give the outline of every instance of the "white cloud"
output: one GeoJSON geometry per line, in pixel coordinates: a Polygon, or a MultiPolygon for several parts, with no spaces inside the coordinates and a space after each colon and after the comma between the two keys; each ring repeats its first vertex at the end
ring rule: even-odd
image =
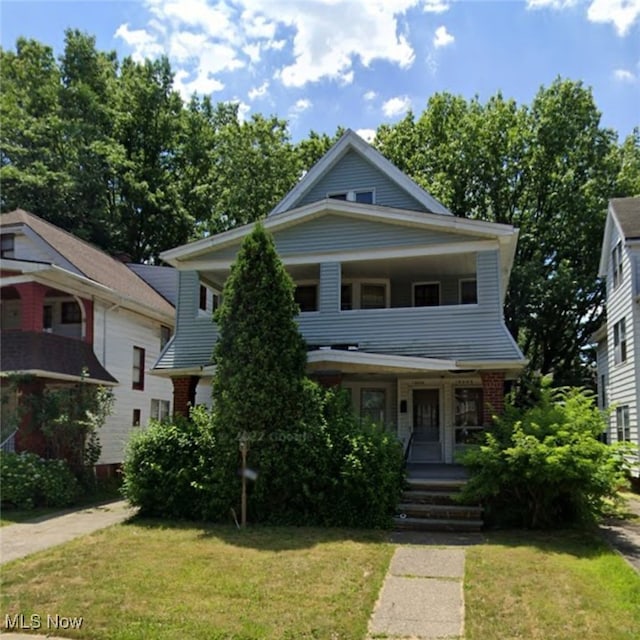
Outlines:
{"type": "Polygon", "coordinates": [[[119,26],[115,34],[134,50],[132,56],[136,61],[143,61],[146,57],[155,58],[163,54],[163,47],[157,41],[156,37],[144,29],[130,30],[129,25],[125,23],[119,26]]]}
{"type": "MultiPolygon", "coordinates": [[[[587,12],[587,19],[591,22],[613,24],[619,36],[623,37],[627,34],[632,26],[640,18],[640,0],[589,0],[587,12]]],[[[577,0],[527,0],[527,9],[548,9],[560,10],[588,4],[577,0]]]]}
{"type": "Polygon", "coordinates": [[[301,113],[311,108],[312,104],[311,100],[307,99],[308,98],[304,98],[296,101],[295,105],[290,109],[296,113],[301,113]]]}
{"type": "Polygon", "coordinates": [[[250,105],[240,100],[234,100],[238,105],[238,119],[241,123],[245,121],[249,112],[251,109],[250,105]]]}
{"type": "Polygon", "coordinates": [[[174,88],[181,94],[184,99],[187,99],[195,93],[202,95],[208,95],[223,90],[225,85],[216,78],[208,76],[206,73],[196,73],[194,78],[192,73],[184,69],[180,69],[175,72],[174,81],[174,88]]]}
{"type": "Polygon", "coordinates": [[[613,73],[615,79],[624,82],[632,83],[636,81],[636,77],[633,72],[625,69],[615,69],[613,73]]]}
{"type": "Polygon", "coordinates": [[[369,90],[363,94],[363,97],[365,101],[370,101],[374,100],[377,96],[378,95],[375,91],[371,90],[369,90]]]}
{"type": "Polygon", "coordinates": [[[258,98],[263,97],[267,93],[269,86],[269,82],[265,81],[258,87],[252,88],[254,89],[249,90],[248,94],[248,98],[252,101],[258,98]]]}
{"type": "Polygon", "coordinates": [[[133,29],[127,24],[121,25],[114,34],[129,46],[135,59],[154,58],[165,53],[169,56],[181,91],[200,91],[219,90],[225,83],[225,75],[249,64],[258,65],[266,51],[282,51],[281,62],[274,75],[287,87],[299,87],[322,80],[333,80],[344,85],[354,82],[357,62],[367,67],[375,60],[382,60],[403,69],[411,66],[415,57],[401,18],[409,8],[421,7],[428,11],[442,11],[449,3],[442,0],[309,0],[294,2],[287,0],[141,0],[148,11],[148,19],[143,29],[133,29]]]}
{"type": "Polygon", "coordinates": [[[356,129],[356,133],[368,143],[372,143],[375,139],[376,131],[375,129],[364,128],[362,129],[356,129]]]}
{"type": "Polygon", "coordinates": [[[424,0],[423,12],[432,13],[442,13],[448,11],[450,8],[450,3],[445,0],[424,0]]]}
{"type": "Polygon", "coordinates": [[[384,102],[382,106],[382,110],[385,116],[390,117],[394,117],[403,114],[411,108],[411,99],[407,96],[396,96],[384,102]]]}
{"type": "Polygon", "coordinates": [[[590,5],[587,14],[588,20],[592,22],[603,23],[613,23],[619,36],[625,36],[640,16],[640,0],[593,0],[590,5]]]}
{"type": "Polygon", "coordinates": [[[453,43],[455,40],[454,36],[447,32],[446,26],[441,26],[436,29],[433,41],[433,46],[437,48],[445,47],[453,43]]]}
{"type": "Polygon", "coordinates": [[[527,0],[527,9],[540,9],[544,8],[561,9],[567,8],[573,6],[577,3],[577,0],[527,0]]]}
{"type": "Polygon", "coordinates": [[[298,87],[327,78],[347,83],[353,80],[353,63],[357,59],[366,67],[375,59],[385,60],[404,68],[409,67],[414,61],[414,52],[404,33],[400,33],[397,17],[416,4],[419,0],[395,0],[392,4],[386,0],[307,0],[303,3],[294,3],[289,0],[241,0],[246,6],[245,13],[262,15],[292,32],[293,63],[283,67],[276,75],[286,87],[298,87]]]}

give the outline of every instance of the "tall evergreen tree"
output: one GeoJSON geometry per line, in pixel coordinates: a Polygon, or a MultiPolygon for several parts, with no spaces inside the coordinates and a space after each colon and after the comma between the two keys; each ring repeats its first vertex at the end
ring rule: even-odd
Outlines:
{"type": "Polygon", "coordinates": [[[258,468],[260,475],[251,496],[253,514],[260,519],[281,517],[299,500],[301,489],[292,478],[299,478],[298,466],[305,465],[303,453],[311,451],[309,443],[303,448],[296,438],[304,437],[306,349],[295,320],[298,310],[293,298],[293,284],[277,254],[272,238],[259,223],[244,240],[224,289],[222,305],[215,315],[220,334],[214,350],[216,369],[212,390],[219,448],[228,452],[224,459],[230,462],[230,483],[239,486],[233,481],[234,461],[238,461],[238,442],[242,436],[248,441],[250,466],[258,468]]]}

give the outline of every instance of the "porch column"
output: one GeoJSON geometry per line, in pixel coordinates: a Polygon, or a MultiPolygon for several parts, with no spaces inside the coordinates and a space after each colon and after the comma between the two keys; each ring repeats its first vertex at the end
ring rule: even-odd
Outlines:
{"type": "Polygon", "coordinates": [[[481,374],[483,393],[483,424],[489,427],[492,423],[492,415],[502,415],[504,409],[504,383],[505,377],[503,371],[483,371],[481,374]]]}
{"type": "Polygon", "coordinates": [[[47,290],[43,285],[35,282],[28,282],[15,285],[21,299],[21,329],[24,331],[31,331],[41,333],[43,330],[43,305],[45,294],[47,290]]]}
{"type": "Polygon", "coordinates": [[[181,376],[172,378],[173,388],[173,416],[179,415],[188,417],[190,407],[195,405],[195,399],[197,384],[198,386],[199,376],[181,376]]]}
{"type": "Polygon", "coordinates": [[[341,263],[333,262],[335,263],[320,263],[320,270],[319,301],[319,311],[322,313],[337,313],[340,309],[341,263]]]}
{"type": "Polygon", "coordinates": [[[46,442],[43,434],[38,425],[33,424],[32,419],[32,412],[28,409],[30,397],[42,396],[45,386],[43,379],[34,378],[28,381],[18,383],[18,410],[24,411],[21,417],[15,438],[15,448],[16,452],[29,452],[34,453],[42,457],[46,457],[47,452],[46,442]]]}

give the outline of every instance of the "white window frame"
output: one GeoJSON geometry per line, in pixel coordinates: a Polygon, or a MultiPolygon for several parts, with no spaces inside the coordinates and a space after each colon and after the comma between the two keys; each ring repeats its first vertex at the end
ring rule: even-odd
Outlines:
{"type": "Polygon", "coordinates": [[[626,326],[625,318],[623,317],[613,325],[614,356],[614,364],[617,365],[626,363],[628,354],[627,349],[626,326]]]}
{"type": "MultiPolygon", "coordinates": [[[[341,312],[346,313],[363,310],[366,311],[373,311],[386,309],[390,308],[390,279],[386,278],[347,278],[341,280],[341,285],[352,285],[352,310],[341,310],[341,312]],[[363,285],[384,285],[385,289],[385,307],[378,309],[361,309],[361,289],[363,285]]],[[[341,291],[340,293],[340,308],[341,306],[341,291]]]]}
{"type": "Polygon", "coordinates": [[[360,387],[359,400],[359,413],[361,420],[368,414],[364,414],[363,399],[364,392],[381,392],[383,398],[382,415],[379,421],[372,419],[377,425],[384,426],[386,422],[388,402],[388,395],[386,387],[379,387],[369,385],[360,387]]]}
{"type": "Polygon", "coordinates": [[[438,285],[438,304],[433,306],[442,306],[442,285],[441,281],[432,280],[434,281],[420,281],[412,283],[412,306],[416,307],[415,292],[416,286],[427,285],[438,285]]]}
{"type": "Polygon", "coordinates": [[[612,263],[612,269],[613,289],[615,289],[623,282],[623,265],[622,242],[620,239],[614,247],[611,253],[612,263]]]}
{"type": "Polygon", "coordinates": [[[478,283],[477,276],[473,278],[460,278],[458,282],[458,301],[459,305],[469,306],[478,304],[478,283]],[[462,303],[462,287],[463,283],[467,283],[468,282],[475,282],[476,288],[476,303],[462,303]]]}
{"type": "Polygon", "coordinates": [[[161,421],[170,416],[170,411],[171,409],[169,400],[155,398],[150,399],[150,418],[159,421],[161,421]]]}
{"type": "Polygon", "coordinates": [[[629,405],[624,405],[616,408],[616,428],[617,438],[619,442],[631,442],[630,425],[630,412],[629,405]]]}

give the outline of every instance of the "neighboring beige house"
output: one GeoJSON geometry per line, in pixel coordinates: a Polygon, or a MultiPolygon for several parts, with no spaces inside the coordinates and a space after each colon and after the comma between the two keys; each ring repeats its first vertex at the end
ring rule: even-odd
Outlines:
{"type": "Polygon", "coordinates": [[[607,321],[594,336],[597,344],[598,393],[600,408],[611,408],[607,438],[609,442],[626,441],[640,447],[640,431],[638,427],[640,399],[640,197],[611,199],[609,205],[598,275],[606,280],[606,303],[607,321]]]}
{"type": "MultiPolygon", "coordinates": [[[[31,374],[31,381],[20,385],[20,393],[38,393],[48,386],[80,381],[83,368],[88,370],[87,382],[111,386],[115,396],[114,412],[99,433],[102,449],[97,471],[108,474],[122,462],[124,449],[131,433],[143,427],[151,417],[162,418],[171,412],[172,386],[170,382],[147,374],[173,333],[177,274],[171,267],[126,264],[38,217],[21,209],[0,215],[1,263],[1,347],[0,376],[15,373],[31,374]]],[[[32,450],[45,455],[42,436],[23,425],[14,433],[2,428],[3,449],[32,450]]],[[[3,406],[7,411],[16,399],[10,397],[3,406]]]]}

